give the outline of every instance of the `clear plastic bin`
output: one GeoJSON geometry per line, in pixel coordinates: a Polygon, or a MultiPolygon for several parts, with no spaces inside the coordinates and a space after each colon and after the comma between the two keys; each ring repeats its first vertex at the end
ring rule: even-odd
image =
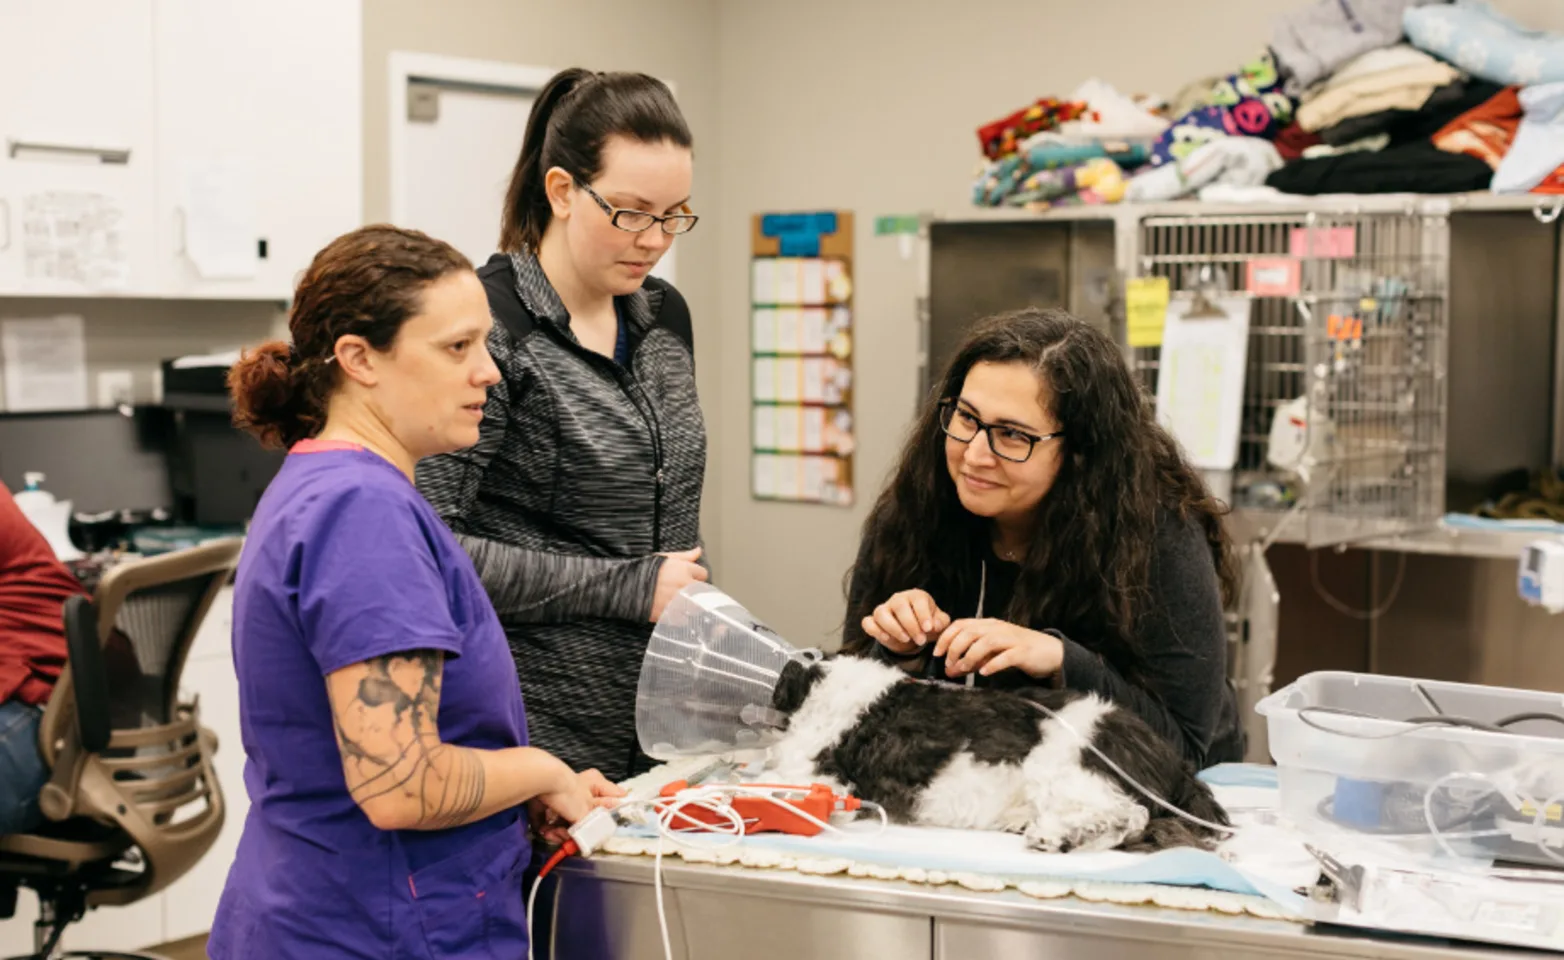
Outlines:
{"type": "Polygon", "coordinates": [[[1267,718],[1270,750],[1278,768],[1282,814],[1313,834],[1342,835],[1391,843],[1404,854],[1564,865],[1564,694],[1338,672],[1317,672],[1305,676],[1261,701],[1255,709],[1267,718]],[[1504,732],[1410,722],[1427,717],[1459,718],[1493,726],[1525,713],[1544,716],[1507,723],[1504,732]]]}

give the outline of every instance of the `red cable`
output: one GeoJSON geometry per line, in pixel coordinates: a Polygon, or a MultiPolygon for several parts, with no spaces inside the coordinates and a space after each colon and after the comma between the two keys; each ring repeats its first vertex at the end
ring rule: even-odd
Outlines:
{"type": "Polygon", "coordinates": [[[539,881],[546,876],[561,862],[567,857],[575,854],[580,850],[574,840],[567,840],[545,863],[537,876],[539,881]]]}

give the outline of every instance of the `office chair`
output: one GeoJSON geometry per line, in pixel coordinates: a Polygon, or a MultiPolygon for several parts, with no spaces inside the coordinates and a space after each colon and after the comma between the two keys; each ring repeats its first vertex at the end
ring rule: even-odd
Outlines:
{"type": "Polygon", "coordinates": [[[178,685],[190,647],[213,600],[236,566],[242,542],[236,538],[119,565],[106,573],[92,600],[73,596],[63,609],[68,661],[40,720],[39,746],[50,776],[39,797],[47,822],[33,834],[0,835],[0,918],[13,917],[19,887],[31,888],[40,900],[33,957],[136,958],[151,955],[106,951],[56,953],[62,932],[91,908],[131,904],[159,892],[189,870],[215,841],[224,819],[224,800],[212,766],[216,737],[200,725],[199,702],[179,703],[178,685]]]}

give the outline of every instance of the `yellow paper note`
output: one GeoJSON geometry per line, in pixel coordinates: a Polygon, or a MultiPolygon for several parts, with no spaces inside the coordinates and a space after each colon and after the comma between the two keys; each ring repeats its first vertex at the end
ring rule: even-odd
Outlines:
{"type": "Polygon", "coordinates": [[[1128,280],[1126,286],[1126,320],[1128,345],[1132,347],[1153,347],[1161,345],[1169,302],[1169,283],[1167,277],[1137,277],[1128,280]]]}

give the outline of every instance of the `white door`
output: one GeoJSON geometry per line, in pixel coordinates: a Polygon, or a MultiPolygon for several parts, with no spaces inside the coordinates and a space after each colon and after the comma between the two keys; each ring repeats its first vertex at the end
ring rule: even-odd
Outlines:
{"type": "Polygon", "coordinates": [[[535,91],[443,85],[412,80],[408,99],[430,119],[405,119],[405,208],[397,222],[450,243],[480,267],[496,249],[505,195],[518,158],[535,91]]]}
{"type": "MultiPolygon", "coordinates": [[[[392,54],[392,218],[398,225],[418,229],[452,244],[479,267],[497,250],[504,200],[520,151],[534,98],[552,72],[548,70],[466,60],[396,53],[392,54]]],[[[672,282],[675,254],[671,248],[653,274],[672,282]]]]}
{"type": "Polygon", "coordinates": [[[155,288],[152,249],[154,142],[152,0],[82,0],[68,4],[39,0],[12,0],[0,7],[0,244],[0,294],[101,295],[151,293],[155,288]]]}
{"type": "Polygon", "coordinates": [[[156,0],[158,177],[157,184],[157,261],[167,297],[290,299],[295,279],[321,246],[362,223],[362,16],[360,0],[270,0],[262,4],[235,0],[156,0]]]}

